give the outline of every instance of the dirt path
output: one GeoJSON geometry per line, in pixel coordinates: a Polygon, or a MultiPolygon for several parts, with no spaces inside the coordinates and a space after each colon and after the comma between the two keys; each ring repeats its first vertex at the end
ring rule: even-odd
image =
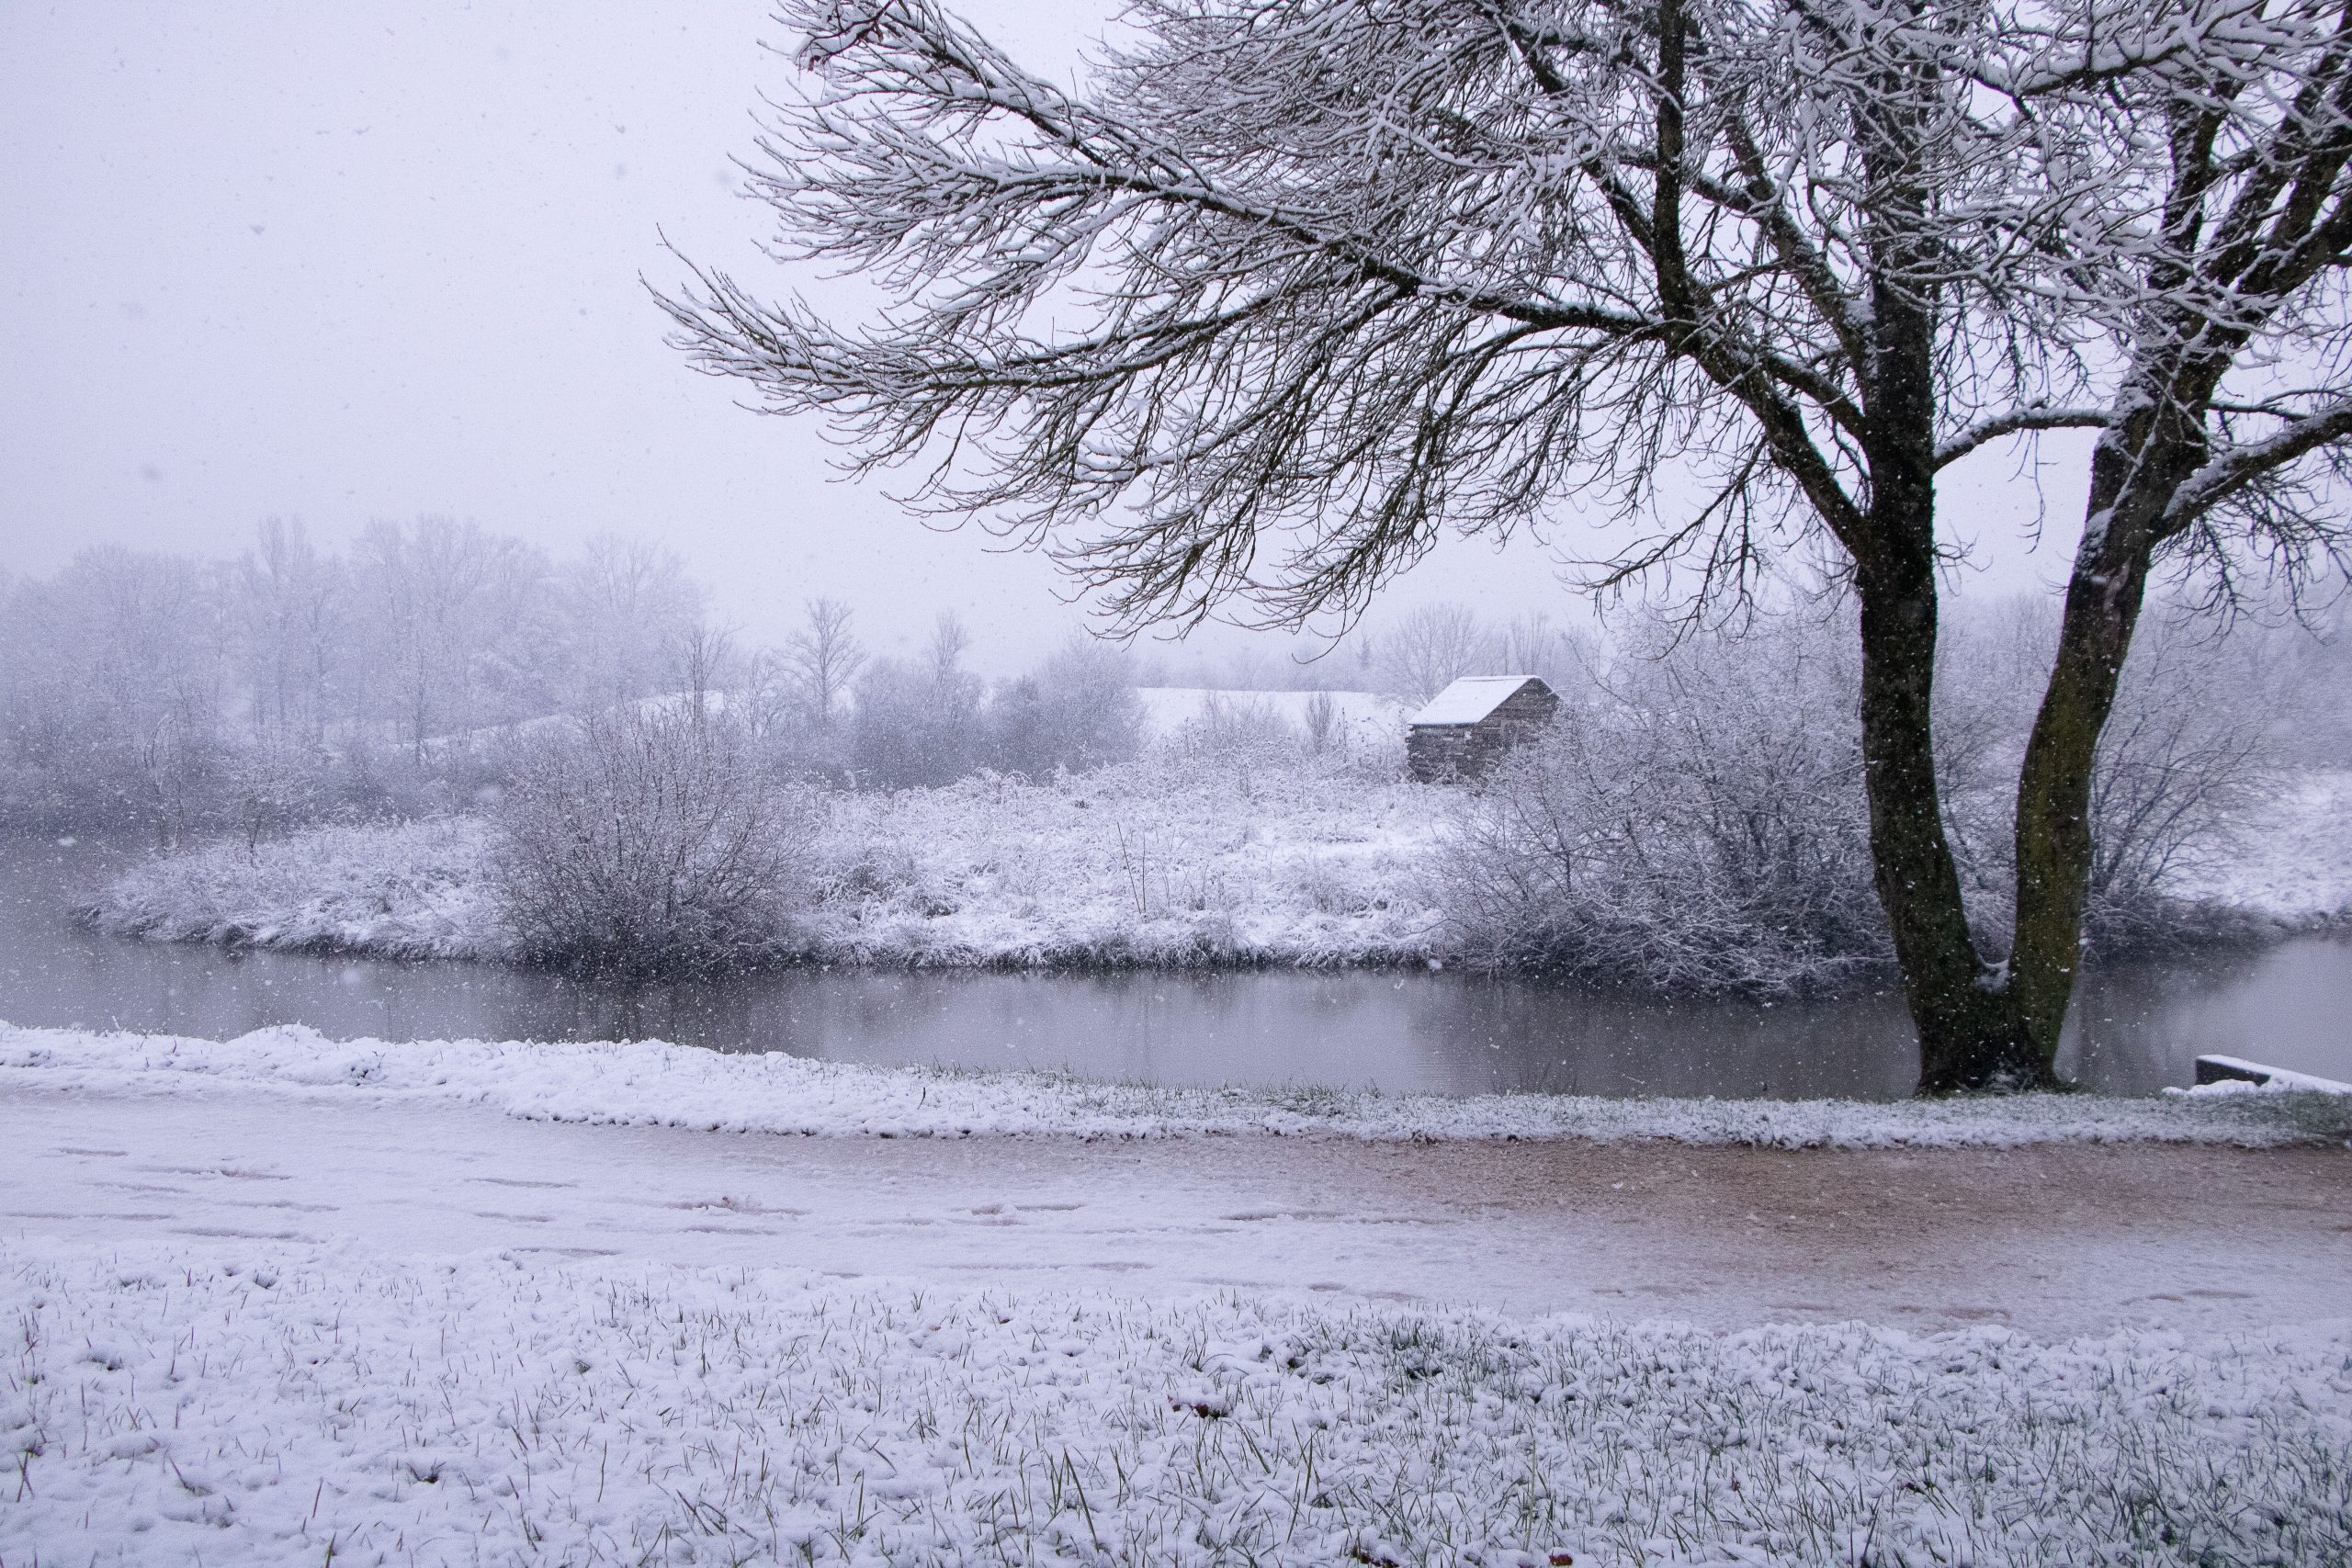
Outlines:
{"type": "Polygon", "coordinates": [[[153,1095],[15,1092],[0,1097],[0,1236],[187,1239],[232,1250],[263,1240],[317,1243],[414,1257],[506,1248],[605,1254],[695,1265],[788,1266],[967,1285],[1099,1288],[1156,1298],[1227,1287],[1683,1319],[1714,1326],[1850,1318],[1928,1329],[1994,1321],[2052,1337],[2133,1324],[2188,1328],[2315,1322],[2352,1316],[2352,1155],[2152,1147],[2047,1147],[2026,1151],[1800,1152],[1571,1144],[1394,1145],[1259,1137],[1111,1143],[784,1138],[528,1122],[460,1107],[190,1084],[153,1095]]]}

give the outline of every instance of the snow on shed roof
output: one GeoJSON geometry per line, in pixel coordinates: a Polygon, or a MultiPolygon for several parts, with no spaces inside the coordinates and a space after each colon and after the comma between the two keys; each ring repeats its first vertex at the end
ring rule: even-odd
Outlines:
{"type": "Polygon", "coordinates": [[[1470,725],[1482,721],[1531,682],[1541,682],[1531,675],[1468,676],[1455,680],[1409,719],[1411,725],[1470,725]]]}

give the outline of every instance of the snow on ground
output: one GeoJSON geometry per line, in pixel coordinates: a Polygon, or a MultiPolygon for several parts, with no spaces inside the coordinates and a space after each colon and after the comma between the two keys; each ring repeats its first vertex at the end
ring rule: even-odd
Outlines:
{"type": "Polygon", "coordinates": [[[455,817],[389,824],[322,826],[254,845],[231,840],[146,863],[109,885],[94,911],[101,931],[159,941],[203,941],[257,946],[362,951],[401,958],[498,957],[506,952],[481,874],[491,830],[479,819],[455,817]]]}
{"type": "Polygon", "coordinates": [[[339,1045],[296,1029],[222,1042],[0,1030],[0,1563],[1201,1562],[1555,1564],[2321,1562],[2352,1553],[2352,1326],[2341,1322],[2340,1153],[2053,1146],[2056,1135],[2268,1143],[2319,1132],[2316,1098],[2255,1092],[2120,1102],[2084,1096],[1949,1107],[1716,1106],[1519,1100],[1451,1101],[1200,1094],[868,1069],[662,1046],[339,1045]],[[1622,1289],[1723,1326],[1497,1312],[1522,1275],[1556,1301],[1622,1289]],[[1883,1316],[1939,1301],[1936,1323],[2000,1312],[2101,1325],[2055,1339],[2004,1325],[1909,1334],[1883,1316]],[[1897,1150],[1796,1153],[1555,1139],[1646,1135],[1718,1142],[1890,1142],[1897,1150]],[[689,1127],[876,1133],[1063,1132],[1085,1138],[735,1138],[689,1127]],[[1352,1136],[1113,1139],[1266,1131],[1352,1136]],[[1980,1143],[2008,1153],[1910,1152],[1919,1143],[1980,1143]],[[1004,1280],[1109,1280],[1077,1292],[1004,1280]]]}
{"type": "Polygon", "coordinates": [[[2182,891],[2188,896],[2297,925],[2326,918],[2352,918],[2352,770],[2314,770],[2285,775],[2265,803],[2241,826],[2229,855],[2191,872],[2182,891]]]}
{"type": "Polygon", "coordinates": [[[0,1082],[100,1090],[167,1083],[174,1077],[435,1097],[489,1106],[517,1117],[780,1134],[910,1136],[1066,1135],[1098,1138],[1312,1134],[1372,1140],[1537,1139],[1643,1140],[1773,1147],[2013,1147],[2049,1143],[2199,1143],[2253,1147],[2342,1143],[2352,1135],[2352,1100],[2281,1092],[2168,1095],[2143,1099],[2064,1094],[1906,1102],[1644,1100],[1538,1095],[1386,1097],[1325,1090],[1198,1089],[1103,1084],[1036,1074],[967,1075],[807,1060],[783,1053],[731,1054],[654,1042],[582,1043],[332,1042],[300,1026],[264,1030],[230,1042],[0,1026],[0,1082]]]}
{"type": "Polygon", "coordinates": [[[1159,757],[1040,785],[986,776],[934,790],[836,796],[828,854],[835,889],[811,914],[820,955],[853,961],[960,964],[1079,961],[1179,964],[1267,962],[1327,965],[1423,955],[1437,920],[1423,887],[1419,862],[1445,809],[1446,792],[1396,781],[1342,754],[1312,761],[1275,760],[1242,753],[1159,757]]]}
{"type": "MultiPolygon", "coordinates": [[[[1272,758],[1244,748],[1226,754],[1168,755],[1041,784],[988,775],[938,789],[830,795],[830,822],[817,848],[818,888],[800,939],[817,960],[943,965],[1355,964],[1426,956],[1436,923],[1420,873],[1421,854],[1442,818],[1447,792],[1398,781],[1346,751],[1307,760],[1272,758]]],[[[509,949],[482,882],[489,829],[470,819],[319,829],[254,846],[231,841],[141,865],[109,886],[94,908],[95,924],[110,934],[425,957],[503,958],[509,949]]]]}
{"type": "Polygon", "coordinates": [[[503,1258],[421,1265],[249,1242],[157,1247],[0,1247],[6,1342],[0,1559],[14,1562],[684,1562],[2086,1563],[2344,1562],[2352,1544],[2352,1358],[2341,1338],[2303,1332],[2194,1343],[2132,1334],[2043,1347],[1998,1329],[1923,1337],[1857,1325],[1763,1328],[1720,1337],[1681,1327],[1221,1299],[1153,1307],[1099,1295],[1032,1297],[830,1280],[797,1271],[668,1269],[503,1258]]]}

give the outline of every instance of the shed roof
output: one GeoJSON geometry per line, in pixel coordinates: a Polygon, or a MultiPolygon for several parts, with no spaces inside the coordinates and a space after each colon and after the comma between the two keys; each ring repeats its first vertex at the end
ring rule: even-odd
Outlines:
{"type": "Polygon", "coordinates": [[[1499,676],[1473,676],[1457,679],[1411,716],[1410,725],[1460,726],[1476,724],[1483,720],[1531,682],[1543,687],[1541,680],[1531,675],[1503,675],[1499,676]]]}

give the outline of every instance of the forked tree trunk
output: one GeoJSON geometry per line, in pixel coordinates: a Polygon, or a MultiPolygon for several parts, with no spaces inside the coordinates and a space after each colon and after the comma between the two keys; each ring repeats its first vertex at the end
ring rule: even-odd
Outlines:
{"type": "Polygon", "coordinates": [[[2112,711],[2144,597],[2157,519],[2204,451],[2194,427],[2176,419],[2170,430],[2131,429],[2095,453],[2085,538],[2077,552],[2052,671],[2020,769],[2015,828],[2015,943],[2004,970],[1984,966],[1970,938],[1935,789],[1928,698],[1935,655],[1932,570],[1874,594],[1869,575],[1857,573],[1863,589],[1863,722],[1877,873],[1922,1050],[1921,1093],[2056,1086],[2056,1055],[2081,961],[2083,927],[2095,848],[2090,800],[2099,738],[2112,711]]]}
{"type": "MultiPolygon", "coordinates": [[[[2010,996],[1976,951],[1942,814],[1935,760],[1932,703],[1939,627],[1933,454],[1938,406],[1930,309],[1909,289],[1883,281],[1873,290],[1869,404],[1875,429],[1870,457],[1872,495],[1866,525],[1854,533],[1854,580],[1860,603],[1862,749],[1875,880],[1922,1052],[1919,1093],[1938,1094],[1974,1089],[2049,1087],[2055,1079],[2031,1049],[2010,996]]],[[[1897,118],[1887,119],[1873,172],[1896,188],[1916,173],[1917,127],[1897,118]]],[[[1890,248],[1890,276],[1915,276],[1926,260],[1900,243],[1890,248]]],[[[1926,231],[1924,192],[1913,192],[1913,235],[1926,231]]]]}

